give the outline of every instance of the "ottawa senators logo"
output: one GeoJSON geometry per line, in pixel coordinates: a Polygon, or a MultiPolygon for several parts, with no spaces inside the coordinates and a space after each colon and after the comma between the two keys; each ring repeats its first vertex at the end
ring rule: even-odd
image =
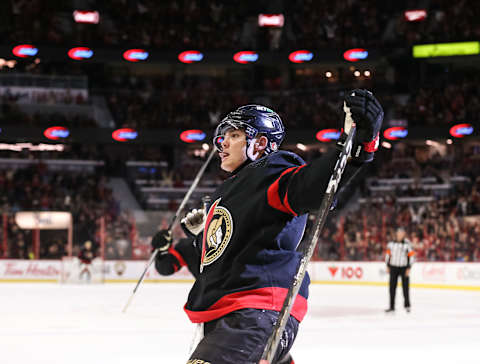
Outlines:
{"type": "Polygon", "coordinates": [[[208,212],[206,219],[202,245],[202,257],[200,270],[202,271],[204,266],[209,265],[216,261],[223,253],[231,240],[233,229],[233,220],[229,211],[224,206],[217,206],[222,198],[218,198],[211,206],[208,212]]]}
{"type": "Polygon", "coordinates": [[[189,364],[210,364],[210,362],[207,362],[203,360],[199,359],[191,359],[186,363],[189,364]]]}

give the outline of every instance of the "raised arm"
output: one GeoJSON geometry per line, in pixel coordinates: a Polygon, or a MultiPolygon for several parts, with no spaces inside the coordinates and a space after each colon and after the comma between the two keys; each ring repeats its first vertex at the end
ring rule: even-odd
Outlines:
{"type": "MultiPolygon", "coordinates": [[[[285,169],[268,189],[268,200],[270,205],[279,210],[297,216],[318,209],[338,157],[339,150],[334,149],[329,151],[323,156],[308,164],[285,169]]],[[[352,90],[345,98],[345,104],[350,108],[357,130],[354,140],[351,161],[347,166],[340,187],[348,183],[364,164],[372,161],[379,144],[379,136],[384,114],[381,105],[371,92],[364,90],[352,90]]],[[[342,129],[342,135],[339,141],[340,145],[345,139],[352,126],[350,122],[345,122],[342,129]]]]}

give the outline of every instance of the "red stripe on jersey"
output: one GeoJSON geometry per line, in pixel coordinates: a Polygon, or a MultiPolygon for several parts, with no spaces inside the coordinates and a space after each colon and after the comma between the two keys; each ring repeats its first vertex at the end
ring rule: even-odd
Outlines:
{"type": "Polygon", "coordinates": [[[174,247],[170,247],[168,250],[168,253],[172,254],[178,261],[180,265],[181,266],[176,268],[178,269],[177,270],[181,267],[185,266],[187,265],[185,261],[181,255],[174,247]]]}
{"type": "MultiPolygon", "coordinates": [[[[298,216],[298,214],[294,212],[290,205],[288,201],[288,186],[287,189],[284,199],[283,204],[289,211],[289,212],[295,216],[298,216]]],[[[303,165],[298,167],[297,166],[295,172],[292,174],[294,175],[302,168],[306,166],[306,164],[303,165]]]]}
{"type": "Polygon", "coordinates": [[[209,225],[213,217],[214,213],[216,207],[220,201],[220,199],[217,199],[211,206],[208,212],[205,223],[204,228],[202,243],[201,263],[203,264],[204,257],[206,252],[206,238],[209,225]]]}
{"type": "MultiPolygon", "coordinates": [[[[193,311],[186,309],[186,304],[184,309],[192,323],[197,323],[208,322],[217,319],[237,310],[248,308],[272,310],[277,312],[281,311],[288,289],[277,287],[267,287],[233,293],[224,296],[206,310],[204,311],[193,311]]],[[[296,318],[299,322],[302,321],[307,311],[307,300],[298,294],[291,311],[291,315],[296,318]]]]}
{"type": "Polygon", "coordinates": [[[277,178],[273,184],[271,184],[267,191],[267,200],[269,205],[274,208],[282,212],[291,214],[297,216],[295,212],[294,212],[287,203],[287,206],[283,204],[279,195],[279,182],[282,177],[286,174],[298,168],[299,167],[291,167],[286,170],[277,178]]]}
{"type": "Polygon", "coordinates": [[[295,216],[295,217],[299,215],[298,214],[294,212],[292,208],[291,207],[288,202],[288,196],[287,198],[288,189],[287,192],[284,198],[284,199],[283,203],[289,213],[295,216]]]}

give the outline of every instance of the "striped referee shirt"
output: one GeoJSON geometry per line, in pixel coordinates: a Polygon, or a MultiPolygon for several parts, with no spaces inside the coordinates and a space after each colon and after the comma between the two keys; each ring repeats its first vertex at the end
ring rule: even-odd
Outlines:
{"type": "Polygon", "coordinates": [[[387,245],[387,249],[386,254],[385,261],[388,266],[401,267],[405,267],[410,268],[414,261],[414,257],[415,253],[413,250],[411,242],[407,239],[403,239],[402,241],[390,241],[387,245]]]}

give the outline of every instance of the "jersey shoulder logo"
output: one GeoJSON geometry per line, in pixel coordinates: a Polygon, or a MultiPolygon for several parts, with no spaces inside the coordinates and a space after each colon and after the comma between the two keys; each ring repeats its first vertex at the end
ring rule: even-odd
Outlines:
{"type": "Polygon", "coordinates": [[[217,260],[223,254],[229,243],[232,237],[233,231],[233,220],[230,212],[224,207],[219,205],[221,198],[218,198],[211,206],[208,212],[205,224],[202,245],[202,254],[200,271],[203,271],[203,267],[211,264],[217,260]]]}

